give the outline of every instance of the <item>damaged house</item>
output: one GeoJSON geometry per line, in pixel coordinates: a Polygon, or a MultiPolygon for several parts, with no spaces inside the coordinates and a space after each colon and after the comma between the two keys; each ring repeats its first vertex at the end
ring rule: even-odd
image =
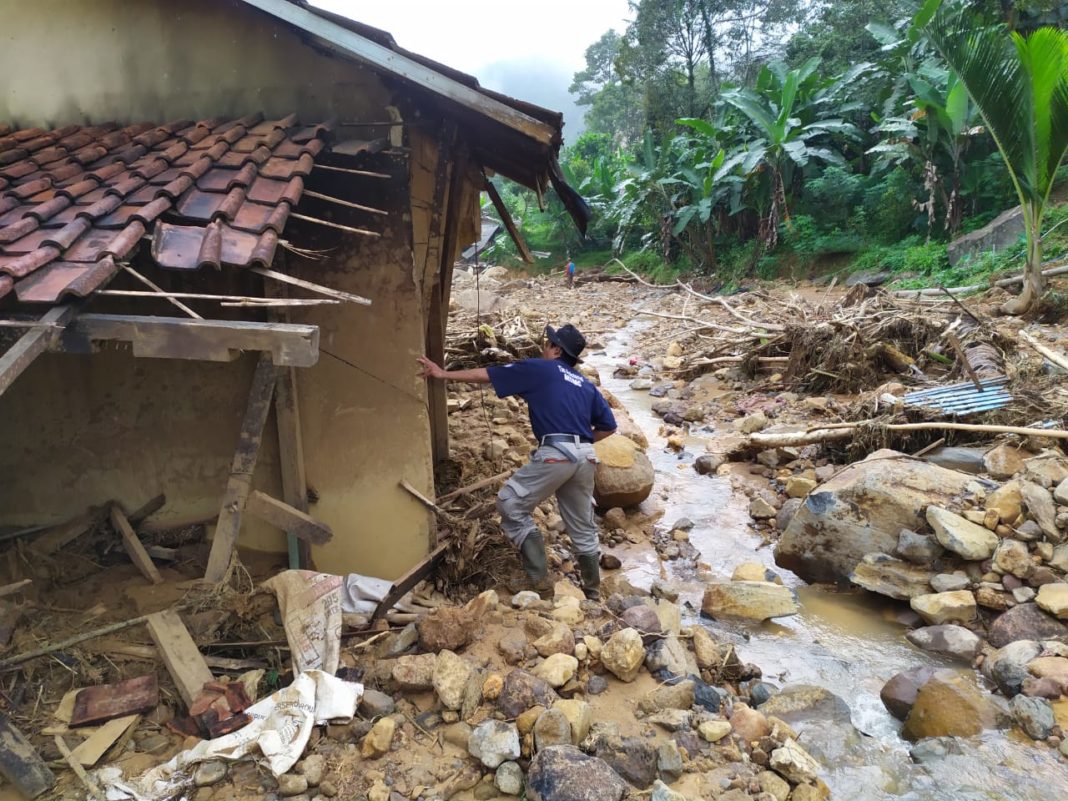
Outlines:
{"type": "MultiPolygon", "coordinates": [[[[46,537],[54,550],[109,513],[133,558],[150,579],[156,569],[133,532],[150,498],[166,497],[150,522],[161,529],[200,525],[213,538],[206,577],[217,581],[227,574],[234,546],[307,558],[335,573],[355,572],[394,579],[424,558],[433,546],[433,515],[401,485],[433,497],[433,464],[448,454],[445,394],[416,377],[416,355],[441,359],[453,261],[480,236],[479,193],[497,173],[542,193],[554,188],[582,227],[586,205],[560,178],[561,115],[482,89],[474,79],[402,49],[384,32],[288,0],[85,1],[9,2],[1,4],[6,37],[0,60],[0,295],[0,537],[46,537]]],[[[9,582],[23,578],[13,557],[0,573],[9,582]]]]}

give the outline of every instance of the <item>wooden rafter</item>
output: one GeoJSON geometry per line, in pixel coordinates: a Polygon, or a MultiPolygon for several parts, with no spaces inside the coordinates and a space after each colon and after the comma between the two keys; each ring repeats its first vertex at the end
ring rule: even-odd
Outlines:
{"type": "Polygon", "coordinates": [[[62,326],[74,317],[75,309],[71,306],[63,305],[54,307],[44,314],[38,322],[38,326],[31,329],[20,338],[13,346],[0,356],[0,396],[4,393],[14,380],[40,355],[49,349],[60,332],[58,326],[62,326]]]}
{"type": "Polygon", "coordinates": [[[487,178],[484,187],[505,227],[516,246],[524,262],[533,263],[534,259],[511,215],[494,185],[487,178]]]}

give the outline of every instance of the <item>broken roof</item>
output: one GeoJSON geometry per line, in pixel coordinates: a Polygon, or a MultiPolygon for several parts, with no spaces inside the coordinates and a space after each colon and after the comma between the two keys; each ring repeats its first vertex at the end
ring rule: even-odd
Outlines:
{"type": "Polygon", "coordinates": [[[476,78],[400,47],[389,33],[309,5],[307,0],[243,0],[246,4],[285,22],[306,34],[312,46],[369,66],[379,73],[398,82],[436,104],[457,121],[478,162],[483,166],[543,194],[551,184],[581,231],[585,232],[591,213],[588,205],[576,191],[566,183],[556,159],[562,143],[563,115],[559,113],[483,88],[476,78]]]}
{"type": "Polygon", "coordinates": [[[54,303],[67,294],[85,297],[108,281],[143,238],[151,239],[153,259],[162,267],[185,271],[206,266],[270,266],[284,224],[303,193],[303,183],[324,143],[327,126],[301,126],[295,116],[266,121],[258,114],[234,120],[181,121],[162,124],[68,126],[51,131],[39,129],[11,130],[0,123],[0,298],[14,290],[20,302],[54,303]]]}

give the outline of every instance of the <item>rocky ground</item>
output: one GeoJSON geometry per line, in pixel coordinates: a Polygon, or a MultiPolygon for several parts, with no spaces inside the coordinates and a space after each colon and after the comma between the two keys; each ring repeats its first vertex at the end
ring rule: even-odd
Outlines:
{"type": "MultiPolygon", "coordinates": [[[[652,288],[635,281],[585,280],[569,291],[558,278],[517,280],[495,269],[479,278],[458,274],[446,358],[451,367],[483,365],[536,354],[543,325],[573,322],[588,335],[590,359],[649,401],[664,423],[659,435],[681,471],[728,480],[750,514],[745,524],[776,552],[777,564],[809,581],[857,587],[881,597],[908,641],[964,669],[946,672],[926,667],[897,675],[882,689],[883,702],[916,745],[914,760],[985,730],[1014,728],[1036,749],[1068,754],[1063,735],[1068,718],[1068,460],[1052,436],[933,429],[899,430],[889,426],[945,420],[902,403],[914,387],[968,381],[968,371],[1006,374],[1012,403],[967,421],[1029,429],[1047,421],[1062,429],[1068,405],[1061,374],[1032,349],[1018,346],[1023,321],[990,315],[1000,299],[920,305],[854,288],[757,291],[719,301],[690,287],[652,288]]],[[[474,386],[449,387],[451,459],[438,473],[438,499],[485,479],[485,485],[442,502],[440,535],[452,545],[434,586],[419,587],[410,623],[351,636],[343,642],[340,675],[366,686],[355,719],[315,727],[301,761],[277,779],[255,762],[204,761],[189,778],[188,798],[205,801],[282,797],[298,799],[526,799],[593,801],[628,798],[793,801],[828,797],[828,766],[812,755],[798,729],[849,708],[829,690],[783,684],[740,656],[732,640],[714,636],[701,619],[765,621],[798,613],[798,599],[777,574],[743,556],[725,569],[703,563],[687,520],[664,520],[645,435],[614,396],[621,435],[600,443],[597,495],[604,553],[603,602],[588,601],[579,590],[563,524],[550,499],[534,515],[546,533],[556,585],[551,599],[511,590],[520,573],[517,557],[499,534],[492,501],[502,479],[525,461],[533,444],[522,403],[474,386]],[[687,606],[673,581],[631,582],[627,549],[638,549],[701,585],[700,608],[687,606]]],[[[11,711],[45,758],[61,766],[50,732],[66,729],[55,714],[63,690],[140,673],[128,643],[111,641],[50,662],[41,659],[2,688],[11,711]]],[[[273,599],[255,587],[275,566],[250,564],[249,581],[194,603],[184,619],[198,642],[284,642],[273,599]]],[[[167,727],[183,706],[163,680],[164,698],[98,762],[135,776],[198,742],[167,727]]],[[[127,581],[132,614],[162,599],[139,597],[128,564],[94,570],[87,555],[55,557],[86,576],[54,599],[57,609],[127,581]]],[[[286,656],[267,645],[217,651],[249,658],[259,670],[240,676],[253,696],[288,682],[286,656]]],[[[183,597],[181,566],[198,564],[202,542],[174,534],[170,543],[181,555],[161,592],[183,597]]],[[[1063,354],[1068,338],[1056,324],[1025,326],[1043,345],[1063,354]]],[[[84,797],[84,786],[66,771],[52,797],[84,797]]],[[[25,651],[41,631],[24,621],[11,650],[25,651]]],[[[71,748],[81,735],[65,730],[71,748]]]]}

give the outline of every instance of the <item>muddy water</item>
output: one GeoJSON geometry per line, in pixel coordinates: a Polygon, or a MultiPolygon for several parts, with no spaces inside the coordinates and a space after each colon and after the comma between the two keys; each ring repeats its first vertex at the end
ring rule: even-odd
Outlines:
{"type": "Polygon", "coordinates": [[[896,673],[919,664],[959,668],[911,646],[904,637],[904,628],[892,621],[892,608],[876,595],[806,585],[801,579],[775,565],[772,551],[752,529],[745,496],[733,490],[728,477],[699,476],[688,462],[705,451],[705,439],[695,435],[686,442],[690,458],[673,453],[659,433],[661,420],[650,411],[652,401],[647,392],[630,390],[630,379],[615,379],[611,373],[626,362],[628,334],[640,324],[632,324],[585,361],[600,371],[603,385],[621,401],[650,442],[648,453],[656,471],[654,495],[646,503],[649,511],[662,509],[665,527],[684,516],[694,523],[689,540],[700,552],[699,570],[661,562],[651,545],[623,546],[612,551],[622,558],[629,581],[646,589],[657,579],[669,579],[679,590],[684,613],[696,622],[702,594],[702,579],[728,579],[739,563],[757,561],[772,569],[800,596],[800,615],[764,623],[700,620],[718,639],[735,643],[741,659],[761,666],[766,680],[780,687],[790,684],[818,685],[835,693],[849,705],[851,722],[798,726],[800,741],[827,769],[824,776],[836,799],[932,801],[1037,801],[1068,798],[1068,766],[1055,751],[1005,732],[991,731],[980,737],[954,741],[950,754],[918,764],[910,758],[909,744],[899,737],[900,724],[883,708],[878,691],[896,673]]]}

